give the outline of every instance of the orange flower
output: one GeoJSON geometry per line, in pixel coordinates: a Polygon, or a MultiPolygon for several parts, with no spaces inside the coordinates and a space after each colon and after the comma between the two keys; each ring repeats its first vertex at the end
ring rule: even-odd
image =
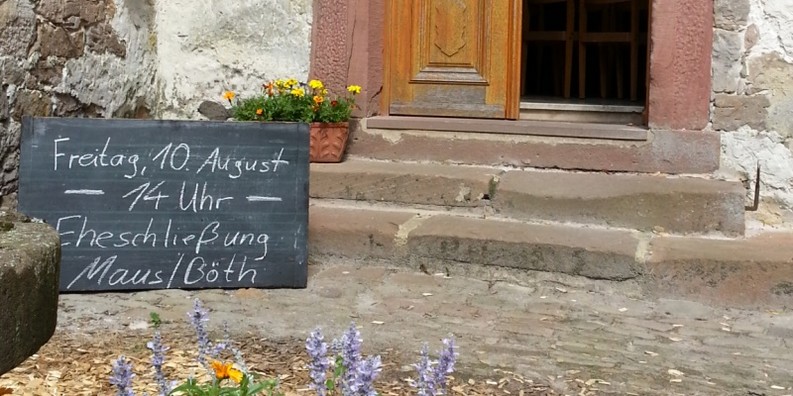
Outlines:
{"type": "Polygon", "coordinates": [[[223,98],[230,101],[233,100],[236,95],[234,92],[230,91],[225,91],[223,94],[223,98]]]}
{"type": "Polygon", "coordinates": [[[314,102],[318,105],[322,103],[324,100],[324,98],[322,96],[316,95],[313,98],[314,102]]]}
{"type": "Polygon", "coordinates": [[[331,106],[335,107],[336,106],[338,105],[338,101],[337,100],[333,100],[332,102],[331,100],[331,106]]]}
{"type": "Polygon", "coordinates": [[[230,379],[237,383],[240,383],[242,379],[244,374],[239,370],[233,367],[232,363],[229,362],[225,363],[216,360],[212,360],[211,365],[217,379],[220,380],[226,379],[230,379]]]}
{"type": "Polygon", "coordinates": [[[274,83],[271,81],[266,84],[264,84],[264,87],[266,90],[267,95],[272,97],[274,94],[274,83]]]}
{"type": "Polygon", "coordinates": [[[260,108],[256,110],[256,115],[261,116],[263,113],[263,109],[260,108]]]}

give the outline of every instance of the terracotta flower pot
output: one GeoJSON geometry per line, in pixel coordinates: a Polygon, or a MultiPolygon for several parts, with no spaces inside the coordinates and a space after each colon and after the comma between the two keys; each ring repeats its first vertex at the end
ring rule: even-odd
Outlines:
{"type": "Polygon", "coordinates": [[[310,124],[310,162],[341,162],[345,151],[349,133],[349,127],[348,122],[338,123],[320,123],[316,122],[310,124]]]}

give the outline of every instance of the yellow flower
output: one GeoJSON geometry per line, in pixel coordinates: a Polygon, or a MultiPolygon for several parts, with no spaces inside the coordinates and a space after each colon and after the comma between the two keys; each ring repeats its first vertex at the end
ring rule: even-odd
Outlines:
{"type": "Polygon", "coordinates": [[[263,109],[260,108],[256,110],[256,115],[261,116],[263,113],[263,109]]]}
{"type": "Polygon", "coordinates": [[[299,97],[303,97],[305,94],[305,92],[303,88],[295,88],[291,90],[291,94],[294,96],[299,97]]]}
{"type": "Polygon", "coordinates": [[[361,91],[361,87],[357,85],[351,85],[347,87],[347,89],[348,91],[353,94],[359,94],[361,91]]]}
{"type": "Polygon", "coordinates": [[[314,101],[317,105],[323,102],[324,100],[325,99],[321,96],[317,95],[316,94],[313,98],[314,101]]]}
{"type": "Polygon", "coordinates": [[[296,79],[292,78],[291,78],[287,80],[286,83],[287,88],[291,88],[296,86],[297,84],[298,86],[298,82],[296,79]]]}
{"type": "Polygon", "coordinates": [[[230,101],[233,100],[236,95],[234,92],[230,91],[225,91],[223,94],[223,98],[230,101]]]}
{"type": "Polygon", "coordinates": [[[237,383],[240,383],[242,379],[244,374],[239,370],[233,367],[233,364],[229,362],[225,363],[216,360],[212,360],[211,365],[215,374],[215,375],[218,380],[229,379],[237,383]]]}
{"type": "Polygon", "coordinates": [[[319,80],[310,80],[308,84],[310,88],[317,90],[322,90],[324,87],[323,83],[319,80]]]}

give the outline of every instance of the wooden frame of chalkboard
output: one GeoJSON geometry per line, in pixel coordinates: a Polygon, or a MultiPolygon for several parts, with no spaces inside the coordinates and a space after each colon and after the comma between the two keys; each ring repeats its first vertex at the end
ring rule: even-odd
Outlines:
{"type": "Polygon", "coordinates": [[[23,118],[18,210],[53,225],[60,235],[62,248],[60,289],[64,292],[78,291],[177,288],[272,288],[279,287],[304,288],[307,280],[308,175],[309,169],[309,125],[299,123],[272,123],[56,118],[28,118],[23,118]]]}

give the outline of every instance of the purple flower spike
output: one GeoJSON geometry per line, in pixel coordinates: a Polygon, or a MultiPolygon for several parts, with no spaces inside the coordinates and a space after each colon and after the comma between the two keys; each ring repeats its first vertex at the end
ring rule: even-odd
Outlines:
{"type": "Polygon", "coordinates": [[[419,396],[435,396],[435,382],[436,378],[433,371],[429,357],[429,348],[427,343],[424,343],[420,352],[420,359],[418,363],[413,366],[417,369],[418,379],[415,385],[418,389],[417,394],[419,396]]]}
{"type": "Polygon", "coordinates": [[[341,353],[344,363],[345,368],[350,369],[354,368],[356,366],[357,362],[361,360],[361,348],[362,342],[361,335],[353,321],[348,329],[343,335],[341,341],[341,353]]]}
{"type": "Polygon", "coordinates": [[[134,396],[131,386],[132,384],[132,379],[136,376],[132,371],[131,363],[122,355],[113,363],[112,370],[112,375],[109,381],[112,385],[116,386],[117,390],[116,396],[134,396]]]}
{"type": "Polygon", "coordinates": [[[198,360],[203,366],[207,366],[207,362],[206,358],[211,346],[206,329],[205,323],[208,322],[208,311],[204,309],[199,299],[194,299],[194,306],[192,311],[188,313],[188,317],[196,333],[198,344],[198,360]]]}
{"type": "Polygon", "coordinates": [[[435,383],[441,393],[438,394],[444,394],[446,389],[446,376],[453,373],[456,357],[454,341],[454,337],[442,340],[444,347],[439,353],[439,359],[438,364],[435,369],[435,383]]]}
{"type": "Polygon", "coordinates": [[[374,356],[362,361],[357,370],[354,383],[351,387],[353,394],[363,396],[376,396],[377,394],[374,388],[374,381],[381,370],[381,360],[380,356],[374,356]]]}
{"type": "Polygon", "coordinates": [[[166,379],[162,369],[165,359],[165,353],[169,348],[163,345],[160,333],[158,329],[154,334],[153,339],[147,343],[147,348],[152,351],[152,358],[151,362],[155,372],[154,376],[159,388],[159,396],[167,396],[173,388],[173,384],[168,382],[166,379]]]}
{"type": "Polygon", "coordinates": [[[328,349],[328,345],[324,340],[321,330],[318,328],[311,332],[306,341],[306,350],[311,360],[309,366],[310,376],[312,380],[312,388],[316,390],[318,396],[325,396],[327,392],[326,383],[326,374],[330,366],[330,361],[327,355],[328,349]]]}
{"type": "Polygon", "coordinates": [[[453,338],[443,339],[444,348],[439,351],[439,360],[436,362],[432,362],[429,357],[428,346],[425,342],[421,350],[419,363],[414,365],[418,373],[418,377],[413,386],[417,387],[417,396],[437,396],[446,394],[447,375],[453,373],[456,356],[455,347],[453,338]]]}
{"type": "Polygon", "coordinates": [[[342,389],[343,396],[353,395],[357,394],[351,389],[355,384],[358,366],[361,360],[361,348],[362,342],[361,335],[353,321],[348,329],[343,335],[341,341],[341,353],[343,365],[345,369],[344,375],[342,379],[343,384],[342,389]]]}

